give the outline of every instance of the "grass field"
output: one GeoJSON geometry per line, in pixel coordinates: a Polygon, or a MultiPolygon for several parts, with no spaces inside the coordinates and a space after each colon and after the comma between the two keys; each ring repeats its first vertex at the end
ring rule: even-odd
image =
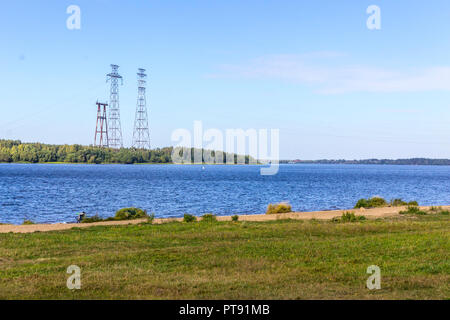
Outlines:
{"type": "Polygon", "coordinates": [[[369,220],[347,223],[324,221],[281,220],[266,222],[207,222],[187,223],[175,222],[158,225],[144,224],[129,226],[112,226],[26,234],[0,234],[0,299],[237,299],[450,299],[450,293],[450,221],[449,216],[436,214],[423,216],[404,216],[382,220],[369,220]],[[70,264],[81,267],[82,290],[70,290],[66,288],[67,268],[70,264]],[[381,290],[366,289],[367,269],[371,264],[381,267],[381,290]]]}

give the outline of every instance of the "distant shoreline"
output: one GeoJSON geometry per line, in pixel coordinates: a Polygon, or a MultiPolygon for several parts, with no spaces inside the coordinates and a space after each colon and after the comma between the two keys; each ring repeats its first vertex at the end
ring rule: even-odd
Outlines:
{"type": "MultiPolygon", "coordinates": [[[[436,166],[441,167],[446,166],[450,166],[450,160],[445,160],[449,163],[403,163],[395,162],[398,160],[389,160],[393,163],[386,163],[378,162],[374,163],[363,160],[359,160],[355,161],[351,160],[337,161],[333,160],[325,161],[320,160],[314,161],[301,161],[297,162],[282,160],[278,165],[306,165],[310,164],[321,165],[377,165],[381,166],[385,165],[406,166],[436,166]]],[[[28,162],[21,161],[17,162],[0,162],[0,164],[46,164],[89,165],[137,165],[170,165],[187,166],[200,165],[229,166],[244,165],[267,166],[270,164],[258,163],[260,164],[231,164],[223,163],[225,164],[217,163],[189,163],[179,164],[171,162],[165,163],[152,163],[148,162],[136,163],[98,163],[76,162],[28,162]]],[[[430,160],[440,160],[438,159],[427,159],[430,160]]]]}
{"type": "Polygon", "coordinates": [[[95,166],[108,165],[125,165],[129,166],[136,165],[174,165],[183,166],[204,165],[225,166],[246,165],[267,166],[267,164],[231,164],[223,163],[225,164],[217,163],[191,163],[179,164],[171,162],[169,163],[151,163],[147,162],[139,163],[99,163],[73,162],[0,162],[0,164],[59,164],[82,165],[91,165],[95,166]]]}
{"type": "Polygon", "coordinates": [[[326,159],[320,160],[280,160],[280,164],[355,164],[378,165],[422,165],[445,166],[450,166],[450,159],[442,159],[420,158],[410,158],[408,159],[374,159],[352,160],[346,160],[342,159],[338,160],[330,160],[326,159]]]}
{"type": "MultiPolygon", "coordinates": [[[[61,164],[173,164],[172,159],[173,154],[179,154],[181,158],[186,149],[177,147],[166,147],[147,150],[131,148],[123,148],[119,149],[103,148],[93,146],[73,145],[56,145],[37,143],[23,143],[19,140],[6,140],[0,139],[0,163],[38,163],[61,164]]],[[[420,157],[415,158],[395,159],[364,159],[358,160],[334,159],[304,160],[299,159],[283,160],[278,160],[279,164],[376,164],[380,165],[384,164],[389,165],[427,165],[450,166],[450,159],[436,159],[420,157]]],[[[263,159],[257,160],[251,156],[199,148],[187,148],[188,152],[181,161],[188,159],[192,163],[184,163],[188,165],[195,164],[194,161],[200,165],[212,164],[212,163],[198,163],[200,161],[211,160],[215,158],[217,152],[222,154],[219,165],[228,165],[233,162],[235,165],[242,156],[246,165],[247,164],[267,165],[270,161],[263,159]]]]}

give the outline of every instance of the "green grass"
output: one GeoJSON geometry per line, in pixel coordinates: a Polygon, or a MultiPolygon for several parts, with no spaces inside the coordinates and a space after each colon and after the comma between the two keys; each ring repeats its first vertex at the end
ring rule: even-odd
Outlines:
{"type": "Polygon", "coordinates": [[[267,222],[240,222],[192,223],[174,222],[158,225],[149,223],[126,226],[97,226],[54,232],[26,234],[0,234],[0,299],[236,299],[450,299],[450,263],[448,254],[450,250],[450,220],[448,215],[435,214],[422,216],[406,215],[397,218],[338,223],[319,221],[278,220],[267,222]],[[71,291],[66,288],[67,267],[71,265],[78,265],[82,271],[82,290],[71,291]],[[381,269],[381,290],[370,291],[365,287],[367,278],[366,270],[369,265],[378,265],[381,269]]]}

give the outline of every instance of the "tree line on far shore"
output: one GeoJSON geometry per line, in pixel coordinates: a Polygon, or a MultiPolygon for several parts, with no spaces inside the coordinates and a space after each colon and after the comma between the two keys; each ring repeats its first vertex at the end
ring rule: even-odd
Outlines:
{"type": "Polygon", "coordinates": [[[388,165],[450,165],[450,159],[441,159],[419,158],[411,158],[409,159],[375,159],[353,160],[343,160],[345,159],[337,160],[330,160],[326,159],[320,160],[280,160],[280,164],[365,164],[388,165]]]}
{"type": "MultiPolygon", "coordinates": [[[[123,148],[119,149],[103,148],[91,146],[85,146],[76,144],[72,145],[55,145],[36,143],[24,143],[19,140],[0,140],[0,163],[22,162],[35,163],[63,162],[68,163],[86,163],[93,164],[116,163],[124,164],[145,163],[153,163],[157,164],[172,163],[172,157],[173,147],[158,148],[150,150],[137,149],[133,148],[123,148]]],[[[209,150],[200,150],[191,148],[191,162],[194,163],[194,154],[204,154],[209,153],[213,158],[216,152],[209,150]]],[[[233,157],[236,164],[237,158],[237,154],[224,154],[223,159],[224,164],[227,158],[233,157]]],[[[249,163],[249,156],[245,156],[245,163],[249,163]]],[[[202,155],[202,163],[204,159],[202,155]]]]}

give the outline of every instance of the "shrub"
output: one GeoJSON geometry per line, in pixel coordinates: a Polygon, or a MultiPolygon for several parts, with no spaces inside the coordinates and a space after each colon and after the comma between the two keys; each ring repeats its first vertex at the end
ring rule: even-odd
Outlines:
{"type": "Polygon", "coordinates": [[[152,224],[155,218],[155,214],[153,213],[149,214],[151,215],[147,215],[147,220],[148,220],[147,222],[151,224],[151,222],[152,224]]]}
{"type": "Polygon", "coordinates": [[[237,222],[239,220],[239,216],[237,215],[233,215],[231,218],[232,221],[237,222]]]}
{"type": "Polygon", "coordinates": [[[449,215],[450,213],[450,211],[448,210],[444,210],[440,211],[440,214],[443,215],[449,215]]]}
{"type": "Polygon", "coordinates": [[[398,206],[405,206],[409,204],[401,199],[392,199],[390,204],[395,207],[398,206]]]}
{"type": "Polygon", "coordinates": [[[277,204],[269,204],[267,208],[266,214],[270,214],[287,213],[292,212],[292,208],[290,204],[286,203],[281,203],[277,204]]]}
{"type": "Polygon", "coordinates": [[[207,222],[216,222],[217,220],[216,216],[210,213],[209,214],[205,214],[202,216],[202,220],[200,221],[207,222]]]}
{"type": "Polygon", "coordinates": [[[401,199],[394,199],[392,200],[391,200],[390,204],[395,207],[396,206],[418,206],[418,202],[416,201],[414,201],[406,202],[401,199]]]}
{"type": "Polygon", "coordinates": [[[355,222],[359,221],[366,220],[366,217],[364,216],[357,216],[352,212],[344,212],[341,217],[336,220],[333,221],[338,222],[344,222],[342,223],[349,222],[355,222]]]}
{"type": "Polygon", "coordinates": [[[369,208],[368,200],[364,199],[359,199],[354,208],[369,208]]]}
{"type": "Polygon", "coordinates": [[[100,218],[97,213],[95,216],[89,217],[84,217],[81,221],[81,223],[91,223],[104,221],[104,219],[100,218]]]}
{"type": "Polygon", "coordinates": [[[352,212],[346,212],[344,213],[343,213],[340,219],[341,222],[351,222],[356,221],[356,217],[354,213],[352,212]]]}
{"type": "Polygon", "coordinates": [[[422,215],[426,215],[426,212],[421,210],[420,209],[418,206],[408,206],[407,210],[403,211],[400,211],[399,214],[407,214],[422,215]]]}
{"type": "Polygon", "coordinates": [[[35,224],[33,221],[29,220],[24,220],[22,224],[23,225],[31,225],[35,224]]]}
{"type": "Polygon", "coordinates": [[[194,222],[198,219],[193,215],[189,214],[184,214],[183,221],[188,223],[193,222],[194,222]]]}
{"type": "Polygon", "coordinates": [[[369,208],[382,207],[387,206],[387,204],[386,200],[380,197],[373,197],[369,199],[362,199],[358,200],[358,201],[354,208],[369,208]]]}
{"type": "Polygon", "coordinates": [[[148,218],[147,212],[143,210],[138,208],[131,207],[129,208],[125,208],[118,210],[115,214],[114,220],[127,220],[143,218],[148,218]]]}
{"type": "Polygon", "coordinates": [[[370,207],[383,207],[387,205],[387,204],[386,200],[380,197],[372,197],[369,201],[369,202],[370,207]]]}
{"type": "Polygon", "coordinates": [[[442,207],[440,207],[432,206],[430,209],[431,212],[440,212],[442,211],[442,207]]]}

